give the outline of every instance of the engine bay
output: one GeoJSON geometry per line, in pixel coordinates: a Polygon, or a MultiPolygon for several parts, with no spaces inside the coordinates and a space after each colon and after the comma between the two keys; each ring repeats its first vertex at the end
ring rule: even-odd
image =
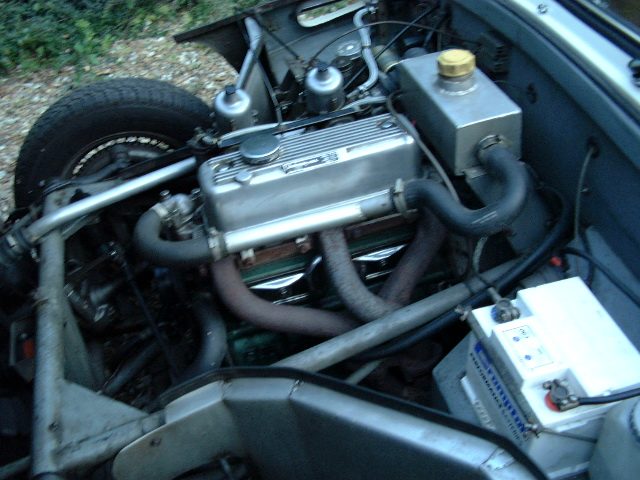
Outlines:
{"type": "Polygon", "coordinates": [[[184,145],[154,151],[154,142],[114,131],[86,146],[108,159],[101,165],[69,164],[70,173],[88,166],[88,173],[40,179],[29,193],[39,197],[7,220],[0,241],[3,397],[2,444],[9,446],[0,477],[35,478],[355,478],[441,478],[448,470],[463,478],[632,478],[639,465],[640,389],[639,266],[638,195],[640,179],[632,152],[640,151],[638,125],[594,73],[564,72],[577,64],[545,35],[523,42],[536,29],[527,20],[531,2],[411,1],[350,2],[318,16],[323,22],[305,27],[309,12],[326,2],[293,2],[282,0],[175,37],[177,41],[199,41],[221,52],[238,71],[237,81],[212,98],[210,124],[199,126],[184,145]],[[390,461],[361,466],[388,447],[390,461]],[[362,450],[349,461],[340,455],[361,441],[362,450]],[[142,160],[128,144],[144,145],[142,160]]]}

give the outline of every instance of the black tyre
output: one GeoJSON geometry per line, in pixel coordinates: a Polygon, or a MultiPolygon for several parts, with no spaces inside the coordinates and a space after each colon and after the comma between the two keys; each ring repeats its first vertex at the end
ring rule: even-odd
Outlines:
{"type": "Polygon", "coordinates": [[[39,199],[44,180],[54,177],[69,178],[94,173],[112,161],[110,150],[116,145],[122,145],[126,147],[130,157],[133,161],[152,157],[180,146],[193,135],[194,129],[199,126],[206,127],[210,122],[210,111],[206,104],[193,95],[168,83],[147,79],[127,78],[106,81],[78,89],[55,103],[40,117],[31,129],[21,149],[16,165],[14,194],[17,207],[25,206],[39,199]]]}

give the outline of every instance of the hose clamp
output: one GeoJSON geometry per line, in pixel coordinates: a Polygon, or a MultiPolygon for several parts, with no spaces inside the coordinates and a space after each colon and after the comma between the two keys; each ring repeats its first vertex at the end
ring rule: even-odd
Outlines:
{"type": "Polygon", "coordinates": [[[216,261],[220,260],[226,256],[226,250],[224,242],[224,234],[218,231],[214,228],[210,228],[206,230],[207,242],[211,255],[212,259],[216,261]]]}
{"type": "Polygon", "coordinates": [[[402,179],[398,178],[396,181],[394,186],[391,190],[392,200],[397,212],[401,214],[406,220],[411,218],[404,194],[405,192],[405,188],[404,183],[402,179]]]}
{"type": "Polygon", "coordinates": [[[489,135],[481,140],[477,145],[476,150],[476,155],[479,160],[483,162],[483,154],[490,148],[494,146],[499,144],[504,145],[506,144],[505,140],[502,136],[498,135],[489,135]]]}
{"type": "Polygon", "coordinates": [[[160,221],[165,222],[171,215],[171,213],[167,208],[161,201],[160,203],[156,203],[150,210],[154,211],[158,217],[162,220],[160,221]]]}

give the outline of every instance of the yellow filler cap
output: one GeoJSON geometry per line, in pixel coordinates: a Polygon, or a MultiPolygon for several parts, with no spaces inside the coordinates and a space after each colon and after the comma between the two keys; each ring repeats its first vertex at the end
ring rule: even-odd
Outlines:
{"type": "Polygon", "coordinates": [[[438,58],[438,70],[440,75],[446,77],[453,78],[465,76],[471,73],[475,70],[475,55],[468,50],[460,49],[450,49],[441,53],[438,58]]]}

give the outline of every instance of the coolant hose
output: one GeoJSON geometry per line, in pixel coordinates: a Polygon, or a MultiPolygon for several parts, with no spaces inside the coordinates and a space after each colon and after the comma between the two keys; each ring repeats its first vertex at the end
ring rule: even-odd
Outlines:
{"type": "Polygon", "coordinates": [[[359,319],[366,322],[372,321],[398,309],[399,305],[385,300],[372,293],[362,281],[352,261],[347,242],[342,229],[329,229],[319,233],[321,247],[325,270],[332,284],[345,307],[359,319]]]}
{"type": "Polygon", "coordinates": [[[501,144],[496,143],[480,151],[479,157],[489,174],[497,178],[503,187],[501,198],[497,201],[478,209],[473,210],[467,208],[453,200],[450,194],[442,184],[429,179],[422,179],[406,182],[404,197],[408,208],[416,208],[433,212],[450,230],[463,235],[478,237],[491,235],[506,229],[522,210],[525,204],[528,188],[528,179],[526,169],[519,161],[517,157],[501,144]]]}
{"type": "Polygon", "coordinates": [[[371,292],[362,281],[352,261],[347,242],[341,229],[324,230],[319,236],[325,268],[330,280],[342,302],[351,313],[362,321],[369,322],[396,310],[409,302],[412,292],[428,267],[439,248],[445,236],[445,230],[437,219],[431,215],[420,221],[414,238],[398,264],[384,284],[378,296],[371,292]]]}
{"type": "MultiPolygon", "coordinates": [[[[364,324],[353,330],[323,342],[308,349],[279,361],[273,366],[282,367],[287,367],[311,371],[319,371],[334,365],[417,328],[450,309],[474,293],[487,287],[478,278],[455,285],[371,322],[364,324]]],[[[485,278],[492,281],[504,274],[512,264],[511,262],[483,273],[485,278]]]]}
{"type": "Polygon", "coordinates": [[[152,342],[147,345],[133,357],[127,360],[114,374],[105,384],[102,389],[103,394],[113,397],[141,371],[160,354],[161,348],[157,342],[152,342]]]}
{"type": "Polygon", "coordinates": [[[193,239],[180,241],[168,241],[161,238],[162,222],[161,216],[152,209],[143,214],[136,224],[133,239],[135,246],[142,256],[154,265],[178,268],[186,268],[212,261],[212,254],[205,236],[193,239]]]}
{"type": "MultiPolygon", "coordinates": [[[[200,331],[201,340],[198,354],[191,364],[179,375],[176,382],[181,383],[190,379],[219,368],[227,352],[227,336],[225,324],[220,314],[214,306],[210,296],[202,294],[196,297],[192,305],[193,314],[200,331]]],[[[133,357],[121,366],[113,376],[107,381],[102,390],[104,394],[113,397],[143,369],[160,354],[161,349],[157,342],[152,342],[146,346],[133,357]]]]}
{"type": "Polygon", "coordinates": [[[392,301],[400,305],[405,305],[409,303],[414,289],[425,273],[439,250],[446,236],[446,230],[438,219],[431,214],[426,214],[418,223],[415,237],[409,245],[398,263],[394,268],[378,293],[380,297],[388,301],[392,301]]]}
{"type": "MultiPolygon", "coordinates": [[[[570,218],[568,205],[559,192],[554,192],[560,204],[560,215],[555,225],[543,240],[536,248],[502,276],[496,279],[494,283],[495,289],[500,293],[505,293],[512,289],[525,277],[541,265],[563,238],[570,225],[570,218]]],[[[450,310],[405,336],[380,347],[371,350],[359,356],[358,360],[369,361],[395,355],[434,335],[459,321],[460,313],[455,310],[450,310]]],[[[461,304],[466,308],[476,308],[492,300],[489,292],[485,289],[473,295],[461,304]]]]}
{"type": "Polygon", "coordinates": [[[278,305],[262,299],[253,294],[243,281],[233,257],[228,257],[214,263],[212,270],[214,286],[221,300],[234,315],[247,322],[264,329],[319,337],[332,337],[346,332],[356,326],[349,318],[333,312],[295,306],[278,305]]]}
{"type": "Polygon", "coordinates": [[[182,382],[219,368],[227,352],[227,333],[225,324],[223,319],[219,312],[213,303],[210,295],[198,295],[195,299],[192,305],[192,310],[200,331],[200,346],[198,354],[194,360],[178,378],[178,382],[182,382]]]}
{"type": "Polygon", "coordinates": [[[498,291],[506,291],[512,288],[523,278],[544,263],[551,252],[561,242],[570,224],[569,208],[559,193],[554,192],[560,204],[560,214],[557,222],[540,244],[528,255],[517,262],[510,262],[483,273],[483,281],[473,278],[466,282],[451,287],[372,322],[337,337],[324,342],[278,362],[274,366],[295,368],[304,370],[317,371],[327,368],[357,355],[359,360],[368,361],[396,354],[438,331],[459,321],[460,313],[451,309],[462,302],[466,305],[471,306],[487,300],[486,281],[492,282],[498,291]],[[385,342],[391,342],[381,348],[370,349],[385,342]],[[411,332],[406,337],[397,338],[407,332],[411,332]],[[358,355],[365,351],[366,355],[358,355]],[[477,286],[483,284],[482,289],[477,286]]]}

